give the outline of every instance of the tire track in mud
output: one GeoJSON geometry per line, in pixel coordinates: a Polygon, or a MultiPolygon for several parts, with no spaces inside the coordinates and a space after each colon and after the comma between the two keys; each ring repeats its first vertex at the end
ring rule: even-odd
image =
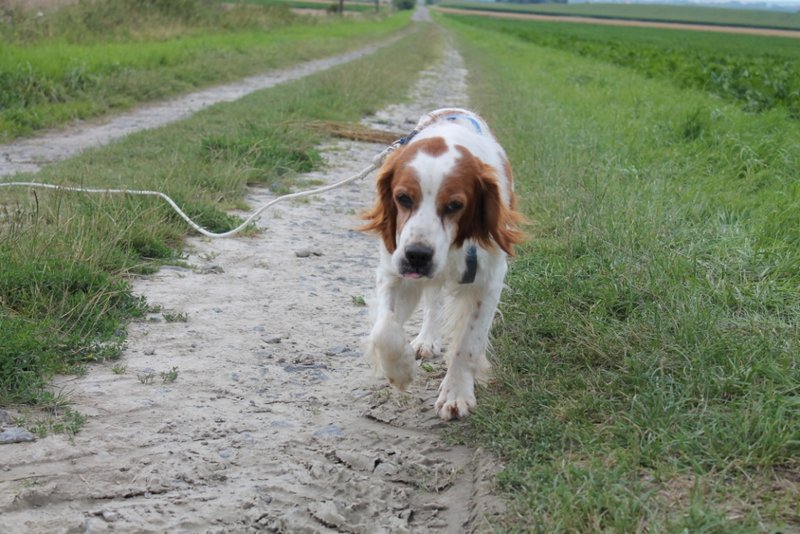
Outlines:
{"type": "MultiPolygon", "coordinates": [[[[255,237],[223,240],[189,239],[187,261],[194,268],[168,267],[134,282],[134,290],[165,310],[188,313],[188,323],[164,322],[155,315],[131,326],[128,347],[120,363],[128,366],[125,375],[112,374],[111,364],[93,366],[87,376],[59,382],[89,421],[71,444],[60,434],[29,444],[5,446],[0,478],[0,511],[5,525],[14,525],[15,532],[152,532],[175,531],[230,532],[468,532],[489,530],[487,521],[501,509],[489,482],[498,467],[488,455],[465,447],[446,445],[441,438],[444,425],[432,410],[444,364],[435,361],[432,372],[420,371],[408,393],[399,393],[372,376],[359,348],[371,325],[360,297],[372,296],[378,244],[374,238],[355,231],[357,213],[372,203],[374,186],[370,178],[308,202],[278,207],[259,221],[264,232],[255,237]],[[145,385],[136,377],[168,371],[177,366],[177,381],[145,385]]],[[[437,107],[466,105],[466,72],[458,52],[449,46],[441,63],[422,73],[409,103],[390,107],[364,121],[371,126],[410,131],[420,115],[437,107]]],[[[323,147],[327,168],[305,177],[330,183],[359,171],[382,147],[378,145],[344,141],[323,147]]],[[[251,190],[248,203],[256,206],[272,198],[266,190],[251,190]]]]}

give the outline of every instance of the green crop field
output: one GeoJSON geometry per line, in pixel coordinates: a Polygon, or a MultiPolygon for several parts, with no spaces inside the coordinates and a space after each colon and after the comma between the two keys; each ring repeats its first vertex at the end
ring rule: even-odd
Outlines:
{"type": "Polygon", "coordinates": [[[548,15],[590,17],[604,19],[616,19],[661,22],[676,22],[681,23],[800,30],[800,12],[791,13],[761,10],[719,8],[695,6],[629,4],[598,4],[594,3],[574,4],[518,4],[502,2],[454,2],[448,1],[439,4],[444,7],[467,9],[548,15]]]}
{"type": "Polygon", "coordinates": [[[526,42],[630,68],[647,77],[664,79],[680,87],[708,91],[724,99],[737,102],[747,111],[763,111],[769,109],[782,109],[795,118],[800,118],[800,47],[794,39],[785,38],[623,27],[558,24],[534,21],[484,19],[480,17],[464,17],[459,20],[477,27],[508,33],[526,42]]]}
{"type": "MultiPolygon", "coordinates": [[[[596,54],[579,33],[561,36],[562,26],[501,23],[447,16],[442,19],[457,34],[470,71],[471,102],[491,123],[513,162],[522,209],[531,220],[530,239],[512,263],[501,316],[494,331],[496,381],[479,395],[479,407],[465,432],[469,443],[489,448],[507,461],[499,481],[515,502],[503,529],[522,532],[773,532],[797,530],[800,466],[800,207],[800,124],[784,105],[751,108],[738,99],[721,96],[713,84],[682,82],[680,68],[656,74],[618,57],[642,55],[657,60],[648,50],[654,41],[672,42],[673,49],[703,55],[716,48],[717,57],[732,64],[762,56],[789,62],[794,51],[782,40],[754,41],[731,37],[712,46],[705,36],[653,31],[620,34],[615,54],[606,54],[612,40],[600,35],[596,54]],[[551,44],[553,34],[565,42],[551,44]]],[[[797,81],[791,81],[785,91],[796,94],[797,81]]]]}

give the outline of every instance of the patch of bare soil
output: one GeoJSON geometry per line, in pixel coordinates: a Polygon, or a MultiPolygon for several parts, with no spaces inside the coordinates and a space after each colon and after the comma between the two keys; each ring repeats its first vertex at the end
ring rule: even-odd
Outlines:
{"type": "Polygon", "coordinates": [[[552,21],[585,24],[592,24],[616,26],[629,26],[653,28],[715,32],[800,38],[800,31],[760,28],[752,28],[733,26],[712,25],[680,23],[641,21],[620,19],[605,19],[589,17],[529,14],[525,13],[495,12],[491,11],[436,7],[439,11],[447,13],[484,16],[488,17],[514,19],[552,21]]]}
{"type": "MultiPolygon", "coordinates": [[[[166,311],[188,314],[188,322],[166,322],[159,313],[130,327],[129,345],[120,363],[128,368],[121,376],[112,372],[112,364],[93,366],[87,376],[58,382],[89,420],[72,444],[61,434],[30,443],[3,446],[0,473],[0,513],[4,527],[16,532],[251,532],[471,532],[488,530],[488,522],[500,509],[489,482],[497,467],[487,454],[442,442],[443,424],[432,409],[444,364],[434,362],[433,371],[420,371],[409,392],[400,394],[372,376],[359,348],[371,325],[361,297],[371,300],[378,246],[375,238],[356,232],[356,213],[372,204],[374,184],[368,179],[307,202],[277,207],[259,222],[264,232],[255,237],[221,240],[189,239],[191,268],[167,267],[134,283],[135,291],[166,311]],[[176,381],[163,382],[160,375],[177,367],[176,381]]],[[[421,113],[444,106],[466,105],[465,71],[460,56],[450,47],[442,63],[423,73],[408,104],[389,107],[365,122],[382,129],[410,130],[421,113]]],[[[332,182],[360,171],[383,146],[342,140],[325,148],[326,170],[309,174],[308,179],[332,182]]],[[[254,207],[272,198],[268,191],[253,189],[247,201],[254,207]]]]}

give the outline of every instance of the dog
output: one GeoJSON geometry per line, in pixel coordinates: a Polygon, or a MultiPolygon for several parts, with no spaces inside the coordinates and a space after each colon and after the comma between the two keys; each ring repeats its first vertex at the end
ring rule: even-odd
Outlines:
{"type": "Polygon", "coordinates": [[[507,257],[514,255],[513,246],[522,242],[524,235],[520,228],[525,218],[517,211],[511,167],[505,152],[480,116],[466,109],[446,108],[427,113],[420,119],[411,135],[401,140],[379,170],[376,181],[377,196],[373,207],[363,214],[363,230],[381,236],[380,255],[376,279],[375,321],[366,343],[366,355],[377,371],[385,376],[392,385],[403,391],[414,378],[417,358],[426,359],[444,355],[447,367],[435,405],[438,416],[445,421],[465,417],[476,407],[475,382],[487,381],[491,367],[486,357],[489,331],[499,300],[507,268],[507,257]],[[421,300],[423,307],[423,323],[418,336],[409,345],[402,327],[421,300]]]}

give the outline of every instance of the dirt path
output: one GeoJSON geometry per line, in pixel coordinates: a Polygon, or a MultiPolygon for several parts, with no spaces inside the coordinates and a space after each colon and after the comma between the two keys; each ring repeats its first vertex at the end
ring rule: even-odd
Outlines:
{"type": "MultiPolygon", "coordinates": [[[[279,206],[260,221],[265,231],[257,237],[213,241],[197,238],[189,239],[191,269],[172,267],[135,281],[134,290],[167,311],[188,314],[188,322],[165,322],[161,313],[131,326],[128,347],[119,363],[127,366],[126,374],[113,374],[112,364],[92,366],[87,376],[59,382],[89,420],[72,444],[60,434],[30,444],[4,445],[0,478],[0,513],[2,524],[16,532],[245,532],[259,530],[283,532],[465,532],[486,530],[486,519],[499,508],[488,481],[497,468],[485,453],[443,443],[441,423],[432,409],[442,364],[427,372],[421,370],[410,392],[402,395],[372,377],[359,349],[369,329],[368,308],[360,305],[360,297],[372,298],[377,241],[352,230],[357,224],[354,214],[372,203],[373,187],[370,179],[305,203],[279,206]],[[177,381],[163,384],[159,374],[177,368],[177,381]],[[151,385],[139,379],[149,374],[155,378],[151,385]]],[[[460,56],[450,47],[443,63],[423,73],[408,104],[391,106],[367,122],[400,130],[410,129],[423,112],[445,105],[466,105],[465,71],[460,56]]],[[[327,168],[308,177],[331,182],[359,171],[382,146],[341,141],[325,148],[327,168]]],[[[253,190],[248,201],[254,206],[271,198],[265,190],[253,190]]]]}
{"type": "Polygon", "coordinates": [[[594,17],[546,15],[479,10],[439,7],[435,8],[443,13],[484,16],[488,17],[514,19],[550,21],[571,23],[619,26],[630,26],[651,28],[714,32],[769,36],[796,38],[800,38],[800,31],[760,28],[750,28],[734,26],[711,25],[682,23],[658,22],[617,19],[606,19],[594,17]]]}

